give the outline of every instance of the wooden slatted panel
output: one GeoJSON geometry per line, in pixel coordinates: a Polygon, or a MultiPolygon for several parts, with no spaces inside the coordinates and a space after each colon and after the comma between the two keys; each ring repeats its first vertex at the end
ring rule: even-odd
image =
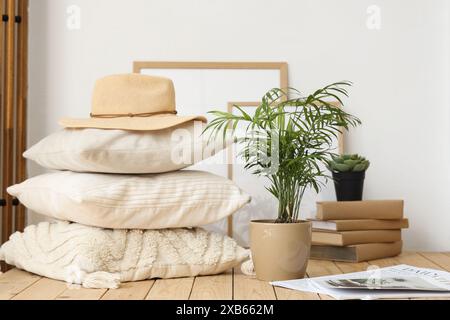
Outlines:
{"type": "Polygon", "coordinates": [[[41,277],[16,269],[14,269],[0,275],[0,300],[7,300],[11,299],[18,294],[35,283],[41,279],[41,277]]]}
{"type": "MultiPolygon", "coordinates": [[[[8,22],[1,22],[0,40],[1,61],[0,65],[1,88],[0,95],[2,115],[0,116],[2,136],[2,166],[1,197],[6,200],[6,207],[2,208],[2,222],[1,243],[6,242],[14,230],[23,230],[25,225],[25,209],[22,205],[14,210],[13,205],[13,198],[6,193],[6,188],[17,182],[25,180],[26,174],[26,162],[22,155],[26,147],[26,109],[28,73],[28,0],[0,0],[1,13],[8,15],[8,22]],[[16,14],[21,17],[20,23],[16,23],[16,14]],[[12,214],[15,210],[16,214],[15,220],[12,214]]],[[[1,263],[2,270],[6,270],[6,265],[1,263]]]]}
{"type": "MultiPolygon", "coordinates": [[[[12,199],[5,190],[13,184],[14,162],[13,152],[14,148],[14,97],[15,57],[14,53],[15,45],[15,24],[14,20],[15,14],[15,0],[7,0],[7,6],[6,11],[9,17],[6,27],[6,34],[5,38],[6,44],[5,51],[6,57],[6,61],[4,69],[4,104],[3,125],[3,151],[2,155],[3,159],[3,165],[2,198],[7,200],[7,204],[2,211],[2,243],[8,242],[9,237],[12,233],[13,212],[12,205],[12,199]]],[[[5,265],[2,263],[2,269],[5,270],[5,265]]]]}
{"type": "MultiPolygon", "coordinates": [[[[3,126],[4,122],[3,120],[4,116],[5,102],[4,96],[5,66],[5,48],[4,43],[5,23],[0,20],[0,145],[3,146],[3,140],[4,130],[3,126]]],[[[4,154],[3,156],[4,149],[0,146],[0,187],[3,190],[0,190],[0,198],[4,199],[3,187],[4,185],[4,179],[3,175],[4,171],[4,154]]],[[[6,0],[0,0],[0,17],[5,13],[6,5],[5,6],[6,0]]],[[[6,271],[3,269],[7,266],[2,262],[0,262],[0,271],[6,271]]],[[[3,243],[3,238],[1,233],[4,231],[0,227],[0,244],[3,243]]],[[[5,209],[2,204],[0,207],[0,212],[3,217],[5,209]]]]}
{"type": "Polygon", "coordinates": [[[187,300],[189,299],[192,288],[194,282],[194,278],[182,278],[180,279],[169,279],[157,280],[151,289],[146,299],[147,300],[187,300]]]}
{"type": "Polygon", "coordinates": [[[155,281],[149,280],[150,281],[145,281],[129,283],[123,283],[119,289],[112,290],[108,290],[105,294],[101,299],[104,300],[144,300],[147,296],[155,281]]]}
{"type": "Polygon", "coordinates": [[[67,289],[67,284],[64,282],[54,280],[45,278],[41,279],[14,297],[13,300],[54,300],[67,289]]]}
{"type": "Polygon", "coordinates": [[[231,271],[229,273],[221,275],[214,276],[198,277],[195,279],[190,297],[190,300],[233,300],[233,275],[231,271]]]}
{"type": "MultiPolygon", "coordinates": [[[[0,22],[0,123],[0,128],[2,128],[2,115],[4,103],[3,88],[4,90],[4,74],[5,50],[4,43],[5,23],[1,21],[0,22]]],[[[6,3],[5,5],[6,0],[0,0],[0,18],[6,11],[5,12],[6,7],[6,3]]],[[[0,175],[0,179],[2,178],[0,175]]],[[[1,164],[1,159],[0,162],[1,164]]]]}
{"type": "MultiPolygon", "coordinates": [[[[27,102],[28,80],[28,8],[29,0],[18,0],[18,13],[21,18],[21,22],[18,26],[17,43],[17,58],[16,101],[16,148],[15,152],[16,156],[15,160],[16,164],[15,180],[14,183],[17,184],[25,181],[27,176],[26,167],[26,161],[22,154],[26,151],[27,139],[27,102]]],[[[15,231],[24,231],[26,220],[26,208],[22,205],[18,205],[15,210],[15,231]]]]}

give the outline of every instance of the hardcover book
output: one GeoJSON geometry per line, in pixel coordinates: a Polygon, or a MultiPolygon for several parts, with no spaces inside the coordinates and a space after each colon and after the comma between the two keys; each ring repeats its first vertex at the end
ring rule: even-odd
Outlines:
{"type": "Polygon", "coordinates": [[[321,231],[313,230],[312,237],[312,244],[315,245],[346,246],[350,245],[372,243],[385,243],[401,241],[401,230],[378,230],[356,231],[331,232],[327,231],[321,231]]]}
{"type": "Polygon", "coordinates": [[[332,220],[326,221],[316,220],[312,220],[312,224],[313,228],[318,230],[337,231],[345,231],[368,230],[391,230],[406,229],[409,227],[409,223],[408,219],[396,220],[388,220],[366,219],[358,219],[356,220],[332,220]]]}
{"type": "Polygon", "coordinates": [[[369,201],[334,202],[317,202],[317,220],[343,220],[366,219],[374,219],[397,220],[403,219],[404,200],[373,200],[369,201]]]}
{"type": "Polygon", "coordinates": [[[362,244],[343,247],[329,246],[312,246],[311,251],[311,259],[350,262],[355,263],[391,257],[401,254],[403,245],[402,241],[391,243],[378,243],[362,244]]]}

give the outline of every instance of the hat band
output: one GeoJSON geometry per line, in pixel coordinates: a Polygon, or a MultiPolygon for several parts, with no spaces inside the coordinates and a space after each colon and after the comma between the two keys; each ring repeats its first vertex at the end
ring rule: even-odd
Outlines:
{"type": "Polygon", "coordinates": [[[92,118],[101,118],[105,119],[118,118],[123,118],[130,117],[128,118],[139,117],[150,117],[154,116],[167,114],[167,115],[171,114],[172,115],[177,115],[177,111],[164,111],[160,112],[140,113],[116,114],[95,114],[91,113],[90,116],[92,118]]]}

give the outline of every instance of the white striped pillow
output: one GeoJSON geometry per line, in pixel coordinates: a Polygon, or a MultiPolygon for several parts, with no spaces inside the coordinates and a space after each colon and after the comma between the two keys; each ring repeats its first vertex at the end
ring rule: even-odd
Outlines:
{"type": "Polygon", "coordinates": [[[216,222],[234,213],[250,201],[250,196],[241,191],[233,182],[210,173],[198,171],[179,171],[170,173],[139,176],[61,172],[43,175],[30,179],[21,184],[8,188],[8,192],[19,199],[26,207],[38,213],[61,220],[75,222],[86,225],[105,228],[124,229],[159,229],[192,227],[201,226],[216,222]]]}
{"type": "Polygon", "coordinates": [[[90,129],[65,129],[48,136],[25,152],[24,157],[34,161],[46,168],[53,170],[66,170],[80,172],[130,174],[145,174],[171,172],[186,168],[199,162],[205,160],[218,153],[228,146],[232,141],[219,138],[208,143],[208,135],[201,135],[206,126],[200,122],[191,122],[172,128],[156,131],[134,131],[90,129]]]}

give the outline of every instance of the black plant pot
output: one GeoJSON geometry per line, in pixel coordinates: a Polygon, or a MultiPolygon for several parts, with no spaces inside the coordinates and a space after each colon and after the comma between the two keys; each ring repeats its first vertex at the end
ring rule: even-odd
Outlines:
{"type": "Polygon", "coordinates": [[[363,198],[363,192],[365,176],[365,172],[333,172],[333,177],[335,186],[336,196],[338,201],[361,201],[363,198]]]}

